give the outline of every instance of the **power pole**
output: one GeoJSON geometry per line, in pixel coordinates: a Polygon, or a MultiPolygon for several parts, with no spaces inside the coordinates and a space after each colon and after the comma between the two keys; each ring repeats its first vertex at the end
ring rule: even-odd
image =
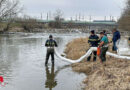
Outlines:
{"type": "Polygon", "coordinates": [[[112,20],[112,16],[110,14],[110,22],[112,20]]]}
{"type": "Polygon", "coordinates": [[[43,19],[42,14],[41,12],[41,21],[43,19]]]}
{"type": "Polygon", "coordinates": [[[49,20],[49,17],[47,12],[47,20],[49,20]]]}
{"type": "Polygon", "coordinates": [[[92,19],[91,14],[89,18],[90,22],[91,22],[92,19]]]}
{"type": "Polygon", "coordinates": [[[84,16],[83,14],[82,20],[84,21],[84,16]]]}
{"type": "Polygon", "coordinates": [[[49,11],[49,19],[51,19],[51,11],[49,11]]]}
{"type": "Polygon", "coordinates": [[[114,16],[112,16],[112,21],[114,21],[114,16]]]}
{"type": "Polygon", "coordinates": [[[76,14],[76,19],[75,19],[77,22],[77,16],[76,14]]]}
{"type": "Polygon", "coordinates": [[[73,21],[73,19],[74,18],[70,17],[70,20],[73,21]]]}
{"type": "Polygon", "coordinates": [[[106,20],[106,15],[104,18],[105,22],[106,20]]]}
{"type": "Polygon", "coordinates": [[[79,22],[81,18],[80,12],[79,15],[79,22]]]}

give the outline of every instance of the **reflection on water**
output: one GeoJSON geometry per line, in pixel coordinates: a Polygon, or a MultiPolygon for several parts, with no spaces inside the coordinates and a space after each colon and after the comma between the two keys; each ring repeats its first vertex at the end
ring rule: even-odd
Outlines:
{"type": "Polygon", "coordinates": [[[56,88],[57,82],[57,80],[55,79],[59,72],[65,69],[70,68],[70,65],[65,65],[59,68],[55,71],[55,66],[53,65],[51,65],[51,70],[48,69],[50,69],[46,64],[46,77],[45,88],[49,88],[49,90],[52,90],[55,86],[56,88]]]}
{"type": "MultiPolygon", "coordinates": [[[[3,80],[7,83],[6,87],[2,88],[0,88],[2,90],[46,90],[50,89],[57,90],[81,90],[81,86],[80,84],[85,77],[85,75],[72,72],[72,70],[70,66],[66,66],[69,64],[67,63],[62,61],[55,57],[55,65],[54,67],[50,66],[51,64],[51,62],[49,62],[48,67],[45,67],[44,65],[46,54],[46,47],[44,47],[45,42],[48,37],[48,35],[41,36],[39,35],[34,36],[36,35],[30,36],[32,35],[27,36],[23,35],[0,35],[0,76],[3,76],[5,80],[3,80]]],[[[68,41],[75,37],[75,35],[71,36],[59,35],[54,35],[58,43],[59,52],[61,52],[65,49],[63,48],[68,41]]]]}
{"type": "Polygon", "coordinates": [[[53,90],[51,89],[54,88],[57,84],[57,82],[55,78],[56,75],[54,71],[54,65],[51,66],[51,70],[50,72],[48,66],[46,66],[46,77],[45,88],[49,88],[49,90],[53,90]]]}

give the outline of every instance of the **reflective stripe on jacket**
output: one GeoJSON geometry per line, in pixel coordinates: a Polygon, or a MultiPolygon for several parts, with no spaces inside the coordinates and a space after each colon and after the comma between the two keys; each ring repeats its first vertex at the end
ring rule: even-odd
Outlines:
{"type": "Polygon", "coordinates": [[[51,39],[50,39],[46,41],[45,46],[48,47],[57,47],[58,46],[55,40],[51,39]]]}
{"type": "Polygon", "coordinates": [[[88,41],[89,44],[90,42],[91,47],[97,47],[99,42],[100,41],[98,36],[96,35],[90,35],[88,41]]]}

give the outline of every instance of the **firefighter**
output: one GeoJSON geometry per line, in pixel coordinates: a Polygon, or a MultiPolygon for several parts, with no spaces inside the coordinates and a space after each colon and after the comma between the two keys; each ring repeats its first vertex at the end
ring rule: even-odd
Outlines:
{"type": "MultiPolygon", "coordinates": [[[[98,36],[96,35],[94,29],[93,31],[92,29],[91,34],[89,37],[88,42],[91,48],[92,47],[98,47],[98,45],[99,41],[100,41],[98,36]]],[[[97,51],[93,51],[93,56],[94,54],[93,61],[96,61],[97,53],[97,51]]],[[[92,54],[87,58],[87,61],[90,61],[92,54]]]]}
{"type": "Polygon", "coordinates": [[[47,47],[47,51],[45,65],[49,64],[48,63],[48,61],[51,54],[51,56],[52,65],[54,65],[54,47],[57,47],[58,46],[55,40],[54,40],[52,35],[50,35],[48,40],[46,41],[45,46],[47,47]]]}

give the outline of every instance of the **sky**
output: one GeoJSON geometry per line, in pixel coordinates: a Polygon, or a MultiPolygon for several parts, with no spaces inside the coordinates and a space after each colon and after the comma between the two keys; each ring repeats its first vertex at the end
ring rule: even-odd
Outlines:
{"type": "Polygon", "coordinates": [[[120,16],[122,12],[124,7],[125,7],[126,0],[20,0],[21,4],[24,6],[24,10],[23,13],[29,15],[33,17],[38,18],[46,19],[47,17],[47,13],[49,13],[49,19],[52,19],[56,10],[59,9],[63,12],[63,17],[66,19],[71,19],[75,20],[77,15],[78,19],[80,15],[80,19],[85,20],[90,20],[90,15],[92,20],[97,20],[104,19],[105,15],[107,20],[111,19],[110,18],[111,15],[112,17],[113,15],[114,19],[118,19],[120,16]]]}

